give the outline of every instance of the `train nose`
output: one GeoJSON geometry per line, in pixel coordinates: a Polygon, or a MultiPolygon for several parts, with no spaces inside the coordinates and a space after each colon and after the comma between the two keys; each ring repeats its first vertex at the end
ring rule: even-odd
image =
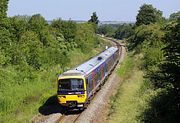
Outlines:
{"type": "Polygon", "coordinates": [[[77,106],[77,101],[68,101],[66,102],[68,107],[72,108],[77,106]]]}

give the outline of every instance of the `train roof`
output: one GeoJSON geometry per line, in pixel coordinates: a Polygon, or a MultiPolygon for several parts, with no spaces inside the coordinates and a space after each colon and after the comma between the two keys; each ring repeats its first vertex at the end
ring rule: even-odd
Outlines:
{"type": "Polygon", "coordinates": [[[73,76],[80,75],[84,76],[89,74],[92,70],[96,68],[105,61],[113,54],[115,53],[113,52],[116,52],[118,48],[116,47],[111,47],[101,53],[94,57],[82,64],[78,66],[73,69],[67,71],[60,75],[61,76],[73,76]]]}

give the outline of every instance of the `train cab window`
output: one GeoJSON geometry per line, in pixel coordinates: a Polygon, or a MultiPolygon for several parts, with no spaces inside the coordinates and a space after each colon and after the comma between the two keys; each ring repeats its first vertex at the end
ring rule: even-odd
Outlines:
{"type": "Polygon", "coordinates": [[[71,79],[60,79],[58,83],[59,85],[59,91],[80,91],[84,90],[84,83],[82,79],[78,79],[75,78],[71,79]]]}
{"type": "Polygon", "coordinates": [[[81,79],[72,79],[71,82],[72,82],[71,86],[72,90],[83,90],[84,89],[83,86],[84,88],[83,80],[81,79]]]}

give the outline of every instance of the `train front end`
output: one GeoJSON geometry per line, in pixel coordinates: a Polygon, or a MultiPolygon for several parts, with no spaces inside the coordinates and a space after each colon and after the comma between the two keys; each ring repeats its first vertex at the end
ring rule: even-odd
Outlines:
{"type": "Polygon", "coordinates": [[[86,89],[85,78],[81,76],[62,76],[58,78],[58,86],[57,95],[59,103],[63,106],[70,108],[83,108],[86,100],[86,89]]]}

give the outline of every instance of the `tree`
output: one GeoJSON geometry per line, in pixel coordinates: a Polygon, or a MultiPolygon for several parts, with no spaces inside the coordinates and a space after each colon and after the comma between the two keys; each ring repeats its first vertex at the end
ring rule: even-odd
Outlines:
{"type": "Polygon", "coordinates": [[[98,31],[97,29],[98,34],[102,34],[108,36],[109,37],[113,37],[116,30],[117,30],[118,26],[119,25],[111,24],[105,24],[98,26],[98,31]]]}
{"type": "Polygon", "coordinates": [[[76,33],[76,23],[72,21],[64,21],[60,19],[56,20],[53,20],[52,24],[50,25],[54,28],[57,29],[58,32],[62,33],[66,41],[73,41],[75,37],[76,33]]]}
{"type": "MultiPolygon", "coordinates": [[[[163,68],[163,72],[166,73],[165,80],[173,85],[173,89],[179,93],[176,96],[180,95],[180,90],[179,92],[180,84],[180,77],[179,79],[180,71],[180,39],[180,19],[178,19],[178,20],[175,24],[171,24],[171,26],[166,29],[167,31],[166,35],[165,36],[165,40],[167,44],[168,45],[164,48],[165,56],[165,62],[162,67],[163,68]]],[[[180,101],[179,102],[180,104],[180,101]]]]}
{"type": "Polygon", "coordinates": [[[176,19],[180,18],[180,11],[179,11],[175,13],[172,13],[169,18],[169,20],[178,20],[176,19]]]}
{"type": "Polygon", "coordinates": [[[40,15],[40,14],[36,14],[32,16],[29,21],[29,28],[37,33],[39,33],[44,27],[48,25],[48,24],[45,19],[45,18],[40,15]]]}
{"type": "Polygon", "coordinates": [[[1,0],[0,3],[0,21],[3,17],[4,19],[7,15],[8,3],[9,0],[1,0]]]}
{"type": "Polygon", "coordinates": [[[21,51],[21,58],[27,62],[28,64],[29,65],[36,69],[40,69],[41,63],[40,56],[42,53],[41,54],[42,50],[42,43],[39,41],[38,36],[37,34],[32,31],[27,31],[23,33],[19,41],[19,48],[24,50],[21,51]]]}
{"type": "MultiPolygon", "coordinates": [[[[150,102],[150,107],[147,111],[143,112],[144,117],[143,121],[148,122],[156,122],[160,123],[162,122],[173,123],[180,122],[179,112],[180,110],[180,76],[179,78],[180,72],[180,22],[180,18],[178,21],[174,21],[167,24],[164,31],[165,32],[164,41],[166,44],[165,48],[162,49],[164,57],[163,57],[162,61],[157,62],[154,64],[158,63],[159,65],[155,67],[156,71],[155,73],[154,71],[154,76],[151,80],[150,82],[153,82],[154,87],[157,93],[156,96],[153,97],[150,102]]],[[[153,52],[151,54],[155,53],[153,48],[153,51],[150,47],[149,52],[153,52]]],[[[145,57],[149,58],[149,55],[145,57]]],[[[156,53],[156,54],[161,52],[160,51],[156,53]]],[[[151,59],[150,62],[152,61],[151,59]]]]}
{"type": "Polygon", "coordinates": [[[91,51],[96,42],[94,34],[95,34],[93,25],[88,23],[84,23],[82,24],[78,24],[77,27],[76,37],[75,40],[78,46],[78,48],[79,48],[83,51],[81,52],[87,53],[91,51]]]}
{"type": "Polygon", "coordinates": [[[162,20],[163,19],[162,16],[162,12],[159,10],[158,10],[151,5],[145,4],[141,6],[138,14],[136,17],[136,25],[139,26],[143,24],[148,25],[148,24],[158,22],[162,20]]]}
{"type": "Polygon", "coordinates": [[[40,14],[36,14],[32,16],[29,21],[29,29],[30,29],[38,34],[38,36],[40,40],[43,44],[43,45],[47,47],[49,44],[50,40],[49,36],[50,38],[49,30],[50,32],[49,27],[49,26],[47,22],[44,17],[43,18],[40,14]]]}
{"type": "Polygon", "coordinates": [[[99,22],[96,12],[93,12],[93,13],[90,20],[87,22],[91,22],[97,25],[99,22]]]}
{"type": "Polygon", "coordinates": [[[9,63],[10,59],[10,57],[8,53],[9,53],[10,49],[12,46],[12,41],[10,37],[11,35],[9,31],[7,29],[3,28],[1,29],[0,30],[0,38],[1,36],[0,41],[0,65],[4,65],[9,63]]]}
{"type": "Polygon", "coordinates": [[[132,27],[134,27],[130,24],[122,24],[124,25],[120,25],[118,29],[115,31],[114,38],[121,39],[127,38],[131,36],[132,34],[133,36],[134,31],[132,27]]]}
{"type": "Polygon", "coordinates": [[[9,18],[10,23],[9,26],[9,30],[12,35],[11,38],[12,36],[12,40],[18,42],[20,37],[21,37],[22,33],[26,31],[27,30],[28,22],[25,20],[20,19],[17,15],[16,17],[9,18]]]}

